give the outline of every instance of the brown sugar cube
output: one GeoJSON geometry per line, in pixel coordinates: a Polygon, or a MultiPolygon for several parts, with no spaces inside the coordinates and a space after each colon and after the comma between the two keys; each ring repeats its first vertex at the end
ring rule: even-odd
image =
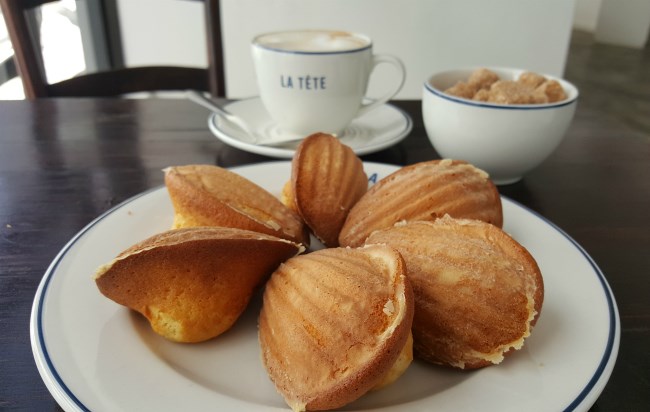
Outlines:
{"type": "Polygon", "coordinates": [[[487,89],[494,83],[500,79],[497,74],[485,68],[479,68],[474,71],[470,76],[468,80],[468,84],[475,86],[477,90],[480,89],[487,89]]]}
{"type": "Polygon", "coordinates": [[[473,86],[463,82],[457,82],[455,85],[445,90],[445,93],[455,96],[463,98],[471,99],[475,94],[477,89],[473,86]]]}
{"type": "Polygon", "coordinates": [[[500,80],[493,84],[490,89],[490,93],[489,102],[503,104],[529,104],[534,103],[532,96],[534,89],[526,85],[513,81],[506,81],[500,80]]]}
{"type": "Polygon", "coordinates": [[[473,97],[473,100],[486,102],[489,100],[490,94],[489,90],[487,89],[479,89],[473,97]]]}
{"type": "Polygon", "coordinates": [[[565,100],[567,96],[564,90],[559,82],[555,80],[548,80],[543,83],[537,87],[536,91],[543,92],[547,97],[549,103],[554,102],[565,100]]]}
{"type": "Polygon", "coordinates": [[[549,103],[549,101],[548,97],[544,91],[539,89],[535,89],[532,91],[531,98],[531,103],[538,104],[542,104],[549,103]]]}
{"type": "Polygon", "coordinates": [[[523,72],[519,77],[517,81],[520,83],[527,85],[533,88],[536,88],[547,80],[545,77],[536,73],[530,72],[523,72]]]}

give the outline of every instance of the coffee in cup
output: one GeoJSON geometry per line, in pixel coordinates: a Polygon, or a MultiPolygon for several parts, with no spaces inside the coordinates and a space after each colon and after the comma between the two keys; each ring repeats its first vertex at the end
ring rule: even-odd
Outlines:
{"type": "Polygon", "coordinates": [[[340,135],[353,119],[385,103],[400,91],[405,79],[405,68],[397,57],[386,55],[372,55],[372,40],[365,35],[341,31],[321,30],[301,30],[269,33],[256,36],[252,42],[252,51],[260,97],[271,118],[284,133],[306,136],[315,132],[324,132],[340,135]],[[370,75],[375,67],[382,63],[388,63],[397,69],[398,75],[394,86],[378,99],[370,100],[365,97],[370,75]]]}

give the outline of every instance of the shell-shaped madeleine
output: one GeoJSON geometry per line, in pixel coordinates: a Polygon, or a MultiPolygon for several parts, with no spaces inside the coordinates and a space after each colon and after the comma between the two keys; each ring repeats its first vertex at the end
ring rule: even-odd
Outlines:
{"type": "Polygon", "coordinates": [[[238,228],[263,233],[300,243],[309,246],[309,239],[307,229],[299,216],[283,204],[275,196],[251,181],[229,170],[210,165],[187,165],[165,168],[165,183],[174,208],[174,228],[209,226],[218,226],[238,228]]]}
{"type": "Polygon", "coordinates": [[[395,363],[409,336],[413,313],[413,297],[401,256],[393,249],[383,245],[374,245],[359,249],[341,248],[330,248],[292,258],[275,271],[266,285],[262,310],[259,319],[259,336],[263,361],[271,379],[288,404],[296,411],[330,409],[340,407],[358,398],[379,383],[395,363]]]}
{"type": "Polygon", "coordinates": [[[478,219],[501,227],[503,223],[501,199],[495,186],[485,172],[464,161],[447,159],[417,163],[404,167],[381,180],[367,191],[351,210],[340,232],[339,241],[341,246],[360,246],[373,231],[387,228],[400,221],[433,220],[446,214],[459,218],[478,219]]]}
{"type": "Polygon", "coordinates": [[[148,319],[154,331],[168,339],[180,342],[196,342],[213,338],[231,327],[246,307],[256,287],[264,280],[283,262],[301,251],[301,246],[286,240],[255,232],[223,227],[204,227],[171,230],[151,237],[119,254],[114,260],[98,269],[94,279],[100,292],[110,299],[142,314],[148,319]]]}
{"type": "Polygon", "coordinates": [[[362,163],[350,147],[343,144],[337,138],[328,134],[318,133],[309,136],[299,144],[292,162],[292,177],[291,181],[295,207],[297,211],[314,234],[318,238],[328,247],[338,247],[338,235],[350,210],[367,190],[368,182],[362,163]]]}
{"type": "Polygon", "coordinates": [[[446,216],[433,222],[411,222],[373,233],[366,242],[384,243],[397,249],[404,258],[415,295],[415,314],[413,329],[415,355],[430,362],[468,369],[500,363],[506,354],[522,347],[541,311],[544,295],[543,279],[538,265],[526,249],[496,226],[475,220],[457,219],[446,216]]]}

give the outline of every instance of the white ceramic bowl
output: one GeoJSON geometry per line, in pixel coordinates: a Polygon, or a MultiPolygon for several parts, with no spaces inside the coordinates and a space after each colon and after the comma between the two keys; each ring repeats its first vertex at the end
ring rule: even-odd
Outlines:
{"type": "MultiPolygon", "coordinates": [[[[496,184],[509,184],[520,180],[524,174],[539,165],[555,150],[562,140],[574,116],[579,92],[574,85],[562,79],[544,74],[547,78],[558,80],[569,98],[560,102],[545,104],[507,105],[474,101],[445,94],[443,91],[460,81],[466,81],[475,68],[442,71],[433,75],[424,83],[422,103],[423,117],[426,131],[432,144],[440,156],[444,158],[463,159],[486,171],[496,184]]],[[[503,80],[516,80],[524,70],[507,68],[489,68],[503,80]]]]}

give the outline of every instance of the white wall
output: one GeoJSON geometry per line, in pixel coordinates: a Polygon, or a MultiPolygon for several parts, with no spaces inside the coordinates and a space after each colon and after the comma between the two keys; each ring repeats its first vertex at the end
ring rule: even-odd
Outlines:
{"type": "Polygon", "coordinates": [[[120,22],[125,64],[130,65],[186,65],[207,66],[207,61],[203,4],[199,1],[155,0],[117,0],[120,22]]]}
{"type": "MultiPolygon", "coordinates": [[[[448,68],[466,66],[514,66],[559,76],[563,74],[574,16],[575,0],[275,0],[222,0],[223,32],[228,96],[236,98],[257,95],[249,43],[254,34],[275,30],[297,28],[333,28],[365,33],[374,38],[374,52],[398,55],[407,67],[407,82],[397,98],[420,98],[422,85],[431,72],[448,68]]],[[[179,64],[206,65],[204,27],[201,2],[169,0],[118,0],[125,46],[126,64],[179,64]],[[155,9],[151,20],[141,17],[151,15],[155,9]]],[[[377,95],[390,73],[380,71],[372,80],[369,95],[377,95]]]]}
{"type": "Polygon", "coordinates": [[[650,0],[603,0],[600,9],[595,34],[596,41],[604,43],[635,48],[643,48],[647,41],[650,29],[650,0]]]}
{"type": "Polygon", "coordinates": [[[577,29],[587,31],[592,33],[595,32],[597,26],[598,18],[602,0],[576,0],[573,25],[577,29]]]}
{"type": "MultiPolygon", "coordinates": [[[[570,0],[466,0],[460,1],[434,0],[222,0],[226,66],[227,92],[232,97],[245,97],[257,94],[249,43],[254,34],[269,31],[303,28],[331,28],[365,33],[374,39],[374,52],[397,55],[403,60],[407,69],[406,83],[397,98],[420,98],[423,82],[432,72],[449,68],[469,66],[514,66],[554,75],[563,75],[573,19],[574,2],[570,0]]],[[[382,83],[390,81],[390,73],[386,71],[377,75],[371,82],[369,95],[379,96],[382,83]]]]}
{"type": "Polygon", "coordinates": [[[596,42],[641,49],[648,43],[650,32],[650,0],[576,0],[574,20],[574,28],[594,33],[596,42]]]}

